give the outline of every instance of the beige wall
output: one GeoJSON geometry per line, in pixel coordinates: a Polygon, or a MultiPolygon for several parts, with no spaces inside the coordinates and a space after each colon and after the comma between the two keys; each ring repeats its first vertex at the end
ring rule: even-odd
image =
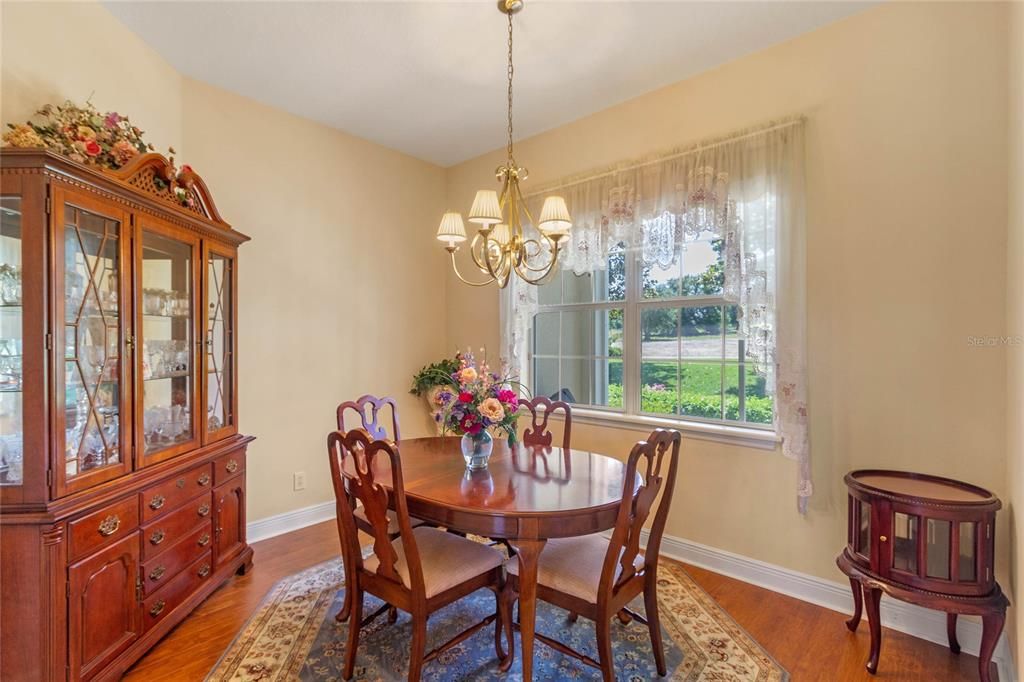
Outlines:
{"type": "Polygon", "coordinates": [[[169,145],[184,154],[180,95],[182,78],[168,63],[119,22],[101,4],[88,2],[60,3],[27,2],[19,3],[4,2],[0,11],[0,29],[2,33],[0,87],[0,119],[3,123],[24,121],[45,103],[61,104],[67,99],[82,103],[88,99],[102,111],[113,110],[130,116],[133,122],[146,131],[146,139],[164,153],[169,145]]]}
{"type": "MultiPolygon", "coordinates": [[[[1006,152],[1007,6],[991,4],[893,4],[880,7],[519,143],[516,158],[532,171],[527,187],[791,114],[807,115],[808,302],[811,432],[816,492],[806,518],[795,512],[796,466],[779,454],[688,439],[667,533],[818,576],[842,581],[833,560],[845,541],[844,473],[859,466],[909,469],[962,478],[1006,494],[1005,351],[999,348],[969,348],[967,336],[997,334],[1005,327],[1006,152]]],[[[449,278],[448,345],[498,347],[497,295],[493,289],[472,290],[449,278]]],[[[502,154],[498,151],[449,169],[449,206],[466,211],[478,186],[488,186],[502,154]]],[[[574,425],[574,441],[583,447],[624,455],[640,433],[574,425]]],[[[1008,556],[1004,523],[999,540],[1003,561],[1008,556]]]]}
{"type": "Polygon", "coordinates": [[[429,226],[445,207],[443,169],[180,76],[98,4],[2,4],[2,122],[21,122],[43,103],[91,99],[99,107],[129,114],[159,149],[171,145],[206,179],[222,214],[234,227],[254,237],[240,251],[240,429],[259,438],[250,448],[248,516],[250,521],[332,499],[325,449],[325,435],[334,425],[333,407],[341,400],[370,392],[399,396],[405,435],[424,435],[429,425],[419,402],[407,393],[413,372],[445,351],[444,259],[422,257],[434,243],[429,226]],[[292,473],[306,471],[307,490],[292,491],[292,473]]]}
{"type": "MultiPolygon", "coordinates": [[[[1007,322],[1005,334],[1013,340],[1008,347],[1007,389],[1008,467],[1009,502],[1007,516],[1010,523],[1013,551],[1011,557],[1012,599],[1019,601],[1024,592],[1021,580],[1024,569],[1024,519],[1021,514],[1024,503],[1024,344],[1020,340],[1024,335],[1024,3],[1013,4],[1008,24],[1010,33],[1010,71],[1008,80],[1010,93],[1009,144],[1010,167],[1008,177],[1010,208],[1007,256],[1008,274],[1007,322]]],[[[1016,637],[1015,657],[1019,671],[1024,664],[1024,609],[1016,607],[1011,625],[1016,637]]]]}
{"type": "Polygon", "coordinates": [[[223,216],[254,239],[240,249],[240,417],[242,430],[259,438],[250,448],[249,510],[254,519],[333,499],[327,468],[326,433],[333,428],[336,403],[370,392],[395,396],[400,402],[403,436],[426,435],[429,424],[421,403],[408,393],[413,372],[444,353],[444,259],[423,257],[436,244],[429,226],[444,209],[444,170],[189,79],[184,82],[184,129],[190,151],[189,161],[210,185],[223,216]],[[292,472],[305,470],[309,485],[304,492],[292,492],[292,472]]]}

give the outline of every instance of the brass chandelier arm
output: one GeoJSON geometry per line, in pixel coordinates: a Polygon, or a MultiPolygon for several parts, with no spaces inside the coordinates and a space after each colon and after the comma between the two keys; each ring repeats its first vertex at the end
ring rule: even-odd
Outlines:
{"type": "Polygon", "coordinates": [[[446,249],[449,253],[453,270],[461,282],[470,286],[479,287],[487,286],[498,281],[494,277],[482,282],[474,282],[467,279],[460,272],[456,262],[455,255],[458,247],[446,247],[446,249]]]}

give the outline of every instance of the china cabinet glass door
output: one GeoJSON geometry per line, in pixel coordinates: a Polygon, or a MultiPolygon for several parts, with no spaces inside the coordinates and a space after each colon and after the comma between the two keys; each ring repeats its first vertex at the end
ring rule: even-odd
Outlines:
{"type": "Polygon", "coordinates": [[[4,196],[0,198],[0,486],[20,486],[23,482],[24,447],[23,396],[23,365],[22,244],[22,203],[20,197],[4,196]]]}
{"type": "Polygon", "coordinates": [[[234,256],[215,247],[207,246],[205,257],[206,266],[204,285],[206,310],[205,315],[205,340],[206,370],[205,387],[206,413],[204,442],[211,442],[236,432],[235,406],[234,327],[234,291],[237,283],[234,256]]]}
{"type": "Polygon", "coordinates": [[[131,410],[128,395],[130,365],[124,359],[130,352],[127,275],[130,234],[127,214],[116,207],[94,198],[58,189],[56,193],[55,248],[58,273],[56,311],[63,327],[58,343],[63,350],[61,361],[56,364],[57,444],[63,463],[58,474],[58,493],[67,493],[116,477],[131,469],[131,457],[126,455],[130,431],[131,410]]]}
{"type": "Polygon", "coordinates": [[[198,254],[198,241],[187,234],[144,217],[141,222],[137,267],[139,281],[137,289],[139,342],[138,367],[141,405],[139,442],[136,449],[142,465],[158,462],[195,447],[197,443],[196,399],[197,393],[196,370],[196,266],[198,254]]]}

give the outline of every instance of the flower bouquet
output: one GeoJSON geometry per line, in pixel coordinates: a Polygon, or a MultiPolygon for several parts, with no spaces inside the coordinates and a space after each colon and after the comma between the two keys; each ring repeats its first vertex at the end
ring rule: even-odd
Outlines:
{"type": "Polygon", "coordinates": [[[505,371],[498,373],[491,371],[486,362],[477,364],[472,354],[468,352],[459,356],[459,369],[450,375],[451,383],[437,394],[438,410],[434,418],[442,427],[444,432],[450,431],[462,436],[462,450],[467,466],[471,469],[486,468],[493,444],[488,429],[497,429],[507,436],[510,443],[515,441],[518,405],[518,392],[512,388],[519,383],[505,371]]]}

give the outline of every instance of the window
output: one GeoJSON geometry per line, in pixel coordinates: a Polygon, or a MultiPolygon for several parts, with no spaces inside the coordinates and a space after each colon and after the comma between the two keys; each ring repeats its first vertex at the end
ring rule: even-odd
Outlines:
{"type": "Polygon", "coordinates": [[[610,250],[606,269],[580,276],[563,269],[538,291],[538,311],[533,319],[531,346],[532,387],[535,394],[556,397],[577,405],[632,415],[642,415],[760,427],[770,426],[773,421],[773,399],[766,391],[765,381],[746,357],[745,340],[739,335],[739,308],[724,299],[723,241],[711,233],[677,246],[673,259],[645,257],[642,249],[628,250],[621,244],[610,250]]]}

